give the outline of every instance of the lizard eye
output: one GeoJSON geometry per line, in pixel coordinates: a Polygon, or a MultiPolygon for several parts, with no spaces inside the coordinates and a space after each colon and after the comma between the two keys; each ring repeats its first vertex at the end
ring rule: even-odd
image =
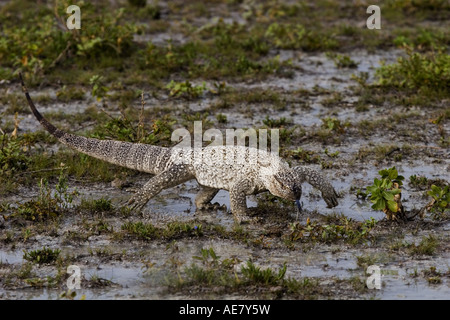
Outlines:
{"type": "Polygon", "coordinates": [[[285,175],[275,174],[274,177],[282,187],[284,189],[289,190],[292,189],[288,186],[289,182],[284,176],[285,175]]]}

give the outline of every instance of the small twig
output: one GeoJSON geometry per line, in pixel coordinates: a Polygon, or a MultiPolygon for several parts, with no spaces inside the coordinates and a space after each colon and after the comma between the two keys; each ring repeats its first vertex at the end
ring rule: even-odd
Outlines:
{"type": "Polygon", "coordinates": [[[45,169],[30,171],[23,172],[18,174],[20,177],[20,175],[36,173],[41,172],[45,172],[52,171],[61,170],[61,168],[51,168],[49,169],[45,169]]]}
{"type": "Polygon", "coordinates": [[[72,42],[70,41],[69,40],[66,47],[58,56],[51,64],[48,68],[48,69],[52,69],[57,63],[59,63],[70,48],[72,46],[72,42]]]}
{"type": "Polygon", "coordinates": [[[425,211],[430,211],[434,204],[435,204],[436,201],[437,200],[433,199],[431,201],[427,203],[424,207],[419,210],[418,211],[417,213],[410,217],[407,218],[410,219],[412,219],[411,220],[418,215],[422,218],[425,216],[425,211]]]}
{"type": "Polygon", "coordinates": [[[112,119],[115,120],[115,118],[111,115],[102,107],[101,110],[102,112],[112,119]]]}
{"type": "Polygon", "coordinates": [[[88,123],[84,125],[82,125],[76,130],[73,132],[78,132],[94,125],[95,125],[95,122],[91,122],[93,123],[88,123]]]}
{"type": "Polygon", "coordinates": [[[141,96],[141,109],[139,117],[138,130],[138,141],[143,137],[144,133],[144,109],[145,103],[144,94],[142,91],[141,96]]]}
{"type": "Polygon", "coordinates": [[[17,136],[17,132],[19,127],[20,121],[18,118],[18,113],[16,112],[14,116],[14,129],[12,133],[11,134],[11,138],[16,138],[17,136]]]}

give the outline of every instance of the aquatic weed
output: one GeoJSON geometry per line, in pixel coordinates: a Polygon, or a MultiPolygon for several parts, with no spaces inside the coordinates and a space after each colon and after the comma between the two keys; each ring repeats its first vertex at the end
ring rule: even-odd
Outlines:
{"type": "Polygon", "coordinates": [[[51,249],[44,247],[43,249],[39,249],[31,251],[24,251],[23,259],[39,264],[46,264],[55,262],[57,258],[58,258],[61,251],[60,249],[51,249]]]}

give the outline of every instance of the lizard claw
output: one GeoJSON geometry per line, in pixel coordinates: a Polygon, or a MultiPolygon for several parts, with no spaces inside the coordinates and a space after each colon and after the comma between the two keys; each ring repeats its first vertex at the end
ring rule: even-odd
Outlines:
{"type": "Polygon", "coordinates": [[[236,212],[238,213],[232,212],[234,217],[235,222],[239,224],[252,224],[257,223],[261,221],[261,218],[256,216],[252,216],[248,215],[249,211],[252,211],[247,209],[247,211],[245,212],[236,212]]]}
{"type": "Polygon", "coordinates": [[[147,203],[147,201],[135,196],[134,196],[130,198],[127,204],[128,208],[132,211],[136,211],[140,212],[147,203]]]}
{"type": "Polygon", "coordinates": [[[198,210],[203,211],[209,211],[222,210],[226,210],[226,206],[225,205],[221,205],[217,202],[213,203],[210,203],[199,205],[197,207],[198,210]]]}
{"type": "Polygon", "coordinates": [[[261,218],[257,217],[242,216],[236,219],[234,220],[239,224],[252,224],[257,223],[261,221],[261,218]]]}

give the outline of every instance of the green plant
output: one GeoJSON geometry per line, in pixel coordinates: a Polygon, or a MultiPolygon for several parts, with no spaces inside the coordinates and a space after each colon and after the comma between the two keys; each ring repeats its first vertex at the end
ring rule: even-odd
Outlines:
{"type": "Polygon", "coordinates": [[[355,81],[363,88],[364,88],[367,86],[367,82],[369,78],[369,73],[367,72],[360,72],[359,75],[352,74],[351,77],[351,79],[355,81]]]}
{"type": "Polygon", "coordinates": [[[80,100],[84,98],[84,90],[80,88],[63,86],[61,89],[56,92],[57,99],[63,102],[68,102],[74,100],[80,100]]]}
{"type": "Polygon", "coordinates": [[[266,116],[266,117],[263,121],[262,119],[263,124],[269,128],[281,128],[286,126],[292,122],[284,117],[279,118],[281,119],[273,119],[268,117],[270,116],[266,116]]]}
{"type": "Polygon", "coordinates": [[[341,123],[341,121],[340,120],[336,118],[327,117],[323,119],[322,120],[322,127],[323,127],[329,131],[331,132],[335,132],[340,134],[345,132],[345,128],[350,124],[348,123],[341,123]]]}
{"type": "Polygon", "coordinates": [[[57,258],[58,258],[61,251],[62,250],[56,249],[50,249],[45,247],[42,249],[40,249],[32,251],[24,251],[23,259],[28,260],[28,261],[40,264],[46,264],[50,263],[55,262],[57,258]]]}
{"type": "Polygon", "coordinates": [[[301,147],[299,147],[295,150],[291,150],[290,153],[294,159],[300,160],[306,163],[320,163],[322,159],[320,155],[313,151],[307,150],[305,150],[301,147]]]}
{"type": "Polygon", "coordinates": [[[259,267],[255,266],[251,260],[248,260],[246,266],[241,266],[241,272],[245,279],[248,284],[273,285],[281,284],[283,281],[286,273],[287,267],[286,262],[282,268],[278,270],[278,273],[270,268],[262,269],[259,267]]]}
{"type": "Polygon", "coordinates": [[[91,137],[102,139],[111,139],[123,141],[144,143],[149,144],[157,144],[161,143],[168,144],[171,140],[172,125],[176,122],[169,117],[161,117],[163,118],[153,120],[151,127],[145,126],[142,122],[136,123],[125,116],[120,117],[111,117],[106,123],[98,125],[91,134],[91,137]]]}
{"type": "Polygon", "coordinates": [[[407,90],[411,92],[417,90],[421,93],[427,96],[437,96],[448,97],[450,94],[448,89],[450,86],[450,57],[445,50],[441,50],[424,53],[415,52],[408,50],[408,56],[399,58],[395,64],[387,65],[383,65],[375,71],[378,78],[378,85],[385,87],[392,87],[403,90],[407,90]]]}
{"type": "Polygon", "coordinates": [[[215,82],[214,84],[214,88],[216,89],[210,89],[210,91],[211,93],[220,95],[225,93],[230,90],[229,89],[226,83],[227,82],[215,82]]]}
{"type": "Polygon", "coordinates": [[[59,178],[55,188],[55,192],[50,188],[47,180],[41,179],[39,183],[39,194],[37,198],[20,204],[14,210],[12,214],[14,216],[19,216],[27,220],[33,221],[38,220],[42,221],[49,218],[56,217],[65,211],[70,207],[74,198],[79,193],[75,190],[71,192],[68,191],[67,178],[62,168],[61,170],[59,178]]]}
{"type": "Polygon", "coordinates": [[[91,94],[98,100],[96,101],[100,101],[105,98],[108,97],[107,93],[110,89],[106,86],[104,84],[105,81],[103,76],[95,75],[89,79],[89,82],[92,87],[91,94]]]}
{"type": "Polygon", "coordinates": [[[202,236],[203,234],[202,224],[197,224],[178,222],[174,222],[168,223],[165,229],[163,229],[162,233],[162,237],[172,239],[178,237],[182,235],[195,236],[202,236]]]}
{"type": "Polygon", "coordinates": [[[56,199],[51,196],[51,190],[48,186],[47,182],[41,181],[40,186],[40,191],[39,195],[37,199],[28,201],[19,205],[13,213],[13,216],[19,216],[24,218],[24,219],[33,221],[36,220],[43,220],[51,217],[55,217],[59,215],[59,209],[58,204],[56,199]]]}
{"type": "Polygon", "coordinates": [[[270,25],[267,29],[265,36],[271,39],[276,46],[285,49],[299,48],[300,44],[300,40],[306,35],[306,29],[301,25],[285,25],[279,24],[275,22],[270,25]]]}
{"type": "Polygon", "coordinates": [[[90,200],[82,199],[80,204],[78,209],[85,210],[96,213],[103,212],[107,212],[113,210],[114,208],[110,199],[104,198],[103,197],[99,199],[94,199],[90,200]]]}
{"type": "Polygon", "coordinates": [[[178,279],[180,285],[196,285],[201,284],[210,286],[213,285],[219,285],[229,287],[239,282],[237,275],[233,274],[233,269],[238,260],[236,259],[227,259],[221,260],[219,255],[218,257],[212,247],[208,249],[203,248],[200,250],[201,256],[193,256],[194,259],[200,262],[200,266],[194,263],[184,269],[186,275],[186,279],[178,279]]]}
{"type": "Polygon", "coordinates": [[[218,114],[217,113],[216,118],[218,122],[219,123],[220,123],[224,124],[228,122],[227,117],[227,116],[222,114],[218,114]]]}
{"type": "Polygon", "coordinates": [[[205,82],[201,83],[203,84],[198,86],[194,85],[190,82],[187,80],[184,82],[176,82],[173,80],[168,84],[167,83],[166,88],[170,90],[169,94],[172,96],[178,97],[183,96],[189,99],[193,99],[197,98],[203,94],[203,92],[207,90],[205,82]]]}
{"type": "Polygon", "coordinates": [[[61,168],[60,173],[58,180],[58,182],[55,187],[55,191],[54,198],[61,209],[62,210],[66,209],[70,207],[73,201],[74,197],[78,195],[78,192],[75,190],[71,192],[69,192],[68,187],[68,180],[67,176],[64,172],[64,168],[61,168]]]}
{"type": "Polygon", "coordinates": [[[340,215],[335,223],[321,224],[317,222],[313,222],[308,219],[306,225],[302,225],[298,223],[294,223],[290,225],[291,232],[284,237],[288,244],[292,243],[294,241],[318,241],[328,243],[339,241],[339,240],[354,244],[360,243],[365,241],[371,237],[371,230],[376,226],[376,219],[371,218],[363,222],[357,222],[340,215]]]}
{"type": "Polygon", "coordinates": [[[267,29],[264,36],[269,39],[276,47],[284,49],[302,49],[308,51],[314,51],[326,49],[335,49],[339,46],[337,41],[332,36],[316,30],[309,29],[307,30],[302,24],[281,24],[277,22],[273,22],[267,29]]]}
{"type": "Polygon", "coordinates": [[[408,245],[409,253],[412,255],[432,255],[435,253],[439,243],[438,239],[432,235],[428,235],[430,236],[424,236],[420,242],[419,244],[412,244],[408,245]]]}
{"type": "Polygon", "coordinates": [[[436,185],[432,185],[430,190],[426,193],[433,199],[427,204],[426,209],[429,211],[437,218],[443,216],[445,212],[450,209],[450,188],[448,185],[442,188],[436,185]]]}
{"type": "Polygon", "coordinates": [[[30,163],[30,159],[24,151],[25,148],[22,142],[17,138],[15,134],[0,134],[0,175],[11,175],[16,172],[26,169],[30,163]]]}
{"type": "Polygon", "coordinates": [[[332,52],[327,52],[326,55],[328,58],[333,60],[336,66],[336,67],[341,68],[357,68],[357,67],[359,63],[358,63],[353,60],[347,55],[343,55],[332,52]]]}
{"type": "Polygon", "coordinates": [[[220,257],[216,255],[215,251],[211,248],[207,249],[202,248],[200,251],[201,255],[199,256],[193,256],[193,258],[202,262],[202,264],[208,267],[214,267],[218,265],[220,257]]]}
{"type": "Polygon", "coordinates": [[[139,29],[134,23],[126,22],[121,23],[124,15],[125,8],[119,8],[116,10],[105,11],[100,22],[98,16],[94,16],[95,12],[89,11],[89,6],[85,6],[83,13],[84,26],[79,34],[74,34],[72,41],[77,44],[71,48],[81,59],[84,63],[88,60],[97,59],[101,62],[103,57],[107,62],[109,60],[104,58],[112,58],[119,62],[122,62],[121,58],[125,58],[137,48],[133,42],[133,36],[139,29]]]}
{"type": "Polygon", "coordinates": [[[43,76],[52,72],[59,73],[67,64],[66,59],[70,56],[70,64],[77,66],[89,64],[94,65],[113,63],[120,64],[136,47],[133,41],[133,35],[139,29],[131,22],[122,23],[123,8],[116,9],[109,6],[105,6],[88,3],[83,3],[83,28],[74,32],[68,32],[63,28],[58,27],[58,23],[63,24],[65,11],[68,5],[67,1],[60,1],[51,6],[46,6],[39,3],[28,3],[19,0],[4,6],[0,9],[0,24],[2,28],[2,36],[0,40],[0,59],[2,63],[0,74],[12,79],[18,71],[26,72],[35,83],[43,76]],[[91,63],[95,59],[97,63],[91,63]]]}
{"type": "Polygon", "coordinates": [[[370,195],[370,200],[373,204],[371,209],[378,210],[382,210],[387,216],[388,220],[406,219],[401,202],[401,189],[398,188],[403,184],[404,177],[399,175],[396,167],[391,168],[378,171],[381,176],[381,181],[375,177],[373,185],[367,187],[367,191],[370,195]]]}
{"type": "Polygon", "coordinates": [[[419,28],[418,32],[411,33],[406,31],[397,36],[393,41],[394,45],[407,49],[411,47],[416,47],[419,51],[428,50],[437,50],[441,47],[446,45],[448,40],[448,33],[442,32],[441,30],[432,28],[428,29],[419,28]]]}
{"type": "Polygon", "coordinates": [[[334,158],[338,157],[339,153],[341,152],[337,151],[333,152],[335,153],[330,153],[327,148],[325,148],[324,153],[328,156],[332,158],[334,158]]]}
{"type": "Polygon", "coordinates": [[[404,177],[398,174],[397,168],[393,167],[389,169],[384,169],[379,171],[380,176],[381,174],[381,179],[386,179],[393,183],[395,183],[399,186],[402,186],[403,184],[404,177]]]}
{"type": "Polygon", "coordinates": [[[128,222],[122,225],[121,229],[132,235],[145,240],[158,239],[162,238],[167,239],[173,239],[178,238],[182,236],[201,236],[203,233],[202,226],[198,224],[194,224],[177,222],[172,222],[167,224],[166,228],[159,228],[150,223],[144,223],[140,222],[128,222]]]}
{"type": "Polygon", "coordinates": [[[149,223],[145,224],[144,223],[139,221],[139,222],[134,223],[132,222],[128,222],[122,225],[121,229],[126,231],[131,234],[133,234],[143,239],[149,240],[153,239],[157,236],[158,230],[154,225],[149,223]]]}
{"type": "Polygon", "coordinates": [[[415,188],[422,189],[427,187],[428,185],[428,181],[430,180],[424,176],[411,175],[409,179],[410,179],[409,185],[410,185],[415,188]]]}

